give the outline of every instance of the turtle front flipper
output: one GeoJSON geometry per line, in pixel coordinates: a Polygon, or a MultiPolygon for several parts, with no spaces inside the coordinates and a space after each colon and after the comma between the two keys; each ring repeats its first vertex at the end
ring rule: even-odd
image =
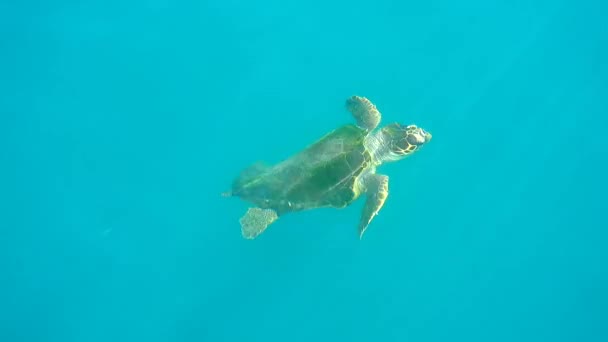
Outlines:
{"type": "Polygon", "coordinates": [[[375,174],[371,174],[365,177],[364,181],[366,189],[366,202],[362,214],[359,226],[359,237],[361,239],[368,226],[384,204],[388,196],[388,176],[375,174]]]}
{"type": "Polygon", "coordinates": [[[240,219],[242,234],[245,239],[254,239],[259,235],[272,223],[277,220],[278,216],[274,210],[270,209],[260,209],[262,208],[249,208],[245,215],[240,219]]]}
{"type": "Polygon", "coordinates": [[[381,114],[376,107],[371,101],[364,97],[356,96],[351,96],[346,102],[346,107],[348,111],[352,114],[356,121],[358,126],[363,129],[370,131],[377,127],[381,119],[381,114]]]}

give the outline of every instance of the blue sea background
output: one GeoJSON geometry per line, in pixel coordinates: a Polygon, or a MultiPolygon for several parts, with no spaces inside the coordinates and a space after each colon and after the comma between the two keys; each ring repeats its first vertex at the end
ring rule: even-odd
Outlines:
{"type": "Polygon", "coordinates": [[[118,342],[127,341],[608,341],[607,129],[608,99],[608,4],[598,1],[317,1],[167,1],[62,1],[0,2],[0,245],[0,341],[118,342]],[[353,94],[369,97],[383,113],[383,122],[416,123],[433,133],[433,141],[412,157],[380,168],[390,179],[390,197],[360,242],[356,230],[362,201],[342,210],[323,209],[284,216],[255,241],[242,239],[238,220],[249,204],[220,196],[242,169],[259,160],[274,163],[286,158],[337,126],[352,122],[343,102],[353,94]]]}

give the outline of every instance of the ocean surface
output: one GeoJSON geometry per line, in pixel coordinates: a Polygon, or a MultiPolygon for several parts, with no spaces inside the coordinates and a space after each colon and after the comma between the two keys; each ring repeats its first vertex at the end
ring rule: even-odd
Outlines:
{"type": "Polygon", "coordinates": [[[365,1],[191,0],[59,1],[4,1],[0,9],[0,342],[330,341],[551,341],[608,342],[608,140],[608,4],[602,1],[544,0],[480,1],[365,1]],[[340,125],[353,122],[343,103],[351,94],[369,97],[383,114],[383,123],[418,124],[433,134],[433,140],[414,156],[378,169],[390,177],[390,198],[360,241],[356,231],[363,200],[341,210],[322,209],[283,216],[255,241],[242,239],[238,220],[250,205],[238,199],[220,197],[240,171],[258,160],[276,164],[340,125]]]}

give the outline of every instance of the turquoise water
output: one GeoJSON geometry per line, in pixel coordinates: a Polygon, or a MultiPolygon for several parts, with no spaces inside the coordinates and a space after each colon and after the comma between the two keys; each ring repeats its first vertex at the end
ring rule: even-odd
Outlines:
{"type": "Polygon", "coordinates": [[[536,341],[608,341],[608,262],[606,206],[608,82],[608,30],[605,22],[608,6],[598,1],[299,1],[140,1],[28,2],[0,4],[0,152],[1,250],[0,341],[536,341]],[[353,94],[369,97],[383,113],[384,122],[417,123],[431,132],[434,139],[415,156],[380,169],[390,176],[390,197],[360,242],[356,230],[362,201],[342,210],[326,209],[284,216],[255,241],[241,239],[238,220],[248,206],[242,201],[220,197],[240,170],[258,160],[279,162],[338,125],[351,122],[343,102],[353,94]]]}

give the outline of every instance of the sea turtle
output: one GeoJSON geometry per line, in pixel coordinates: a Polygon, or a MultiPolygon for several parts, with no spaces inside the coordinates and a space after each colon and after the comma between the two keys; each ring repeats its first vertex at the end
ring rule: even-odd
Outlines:
{"type": "Polygon", "coordinates": [[[297,154],[273,166],[258,162],[243,171],[233,182],[231,191],[225,192],[223,196],[236,196],[255,205],[240,220],[242,234],[245,239],[254,239],[279,217],[287,213],[323,207],[345,208],[363,194],[367,196],[358,229],[360,239],[372,220],[383,206],[388,195],[388,176],[376,173],[376,169],[381,163],[399,160],[417,151],[433,137],[430,133],[415,125],[404,125],[393,123],[375,131],[381,119],[381,114],[373,103],[365,97],[353,96],[346,100],[346,108],[354,117],[356,124],[347,124],[332,131],[297,154]]]}

